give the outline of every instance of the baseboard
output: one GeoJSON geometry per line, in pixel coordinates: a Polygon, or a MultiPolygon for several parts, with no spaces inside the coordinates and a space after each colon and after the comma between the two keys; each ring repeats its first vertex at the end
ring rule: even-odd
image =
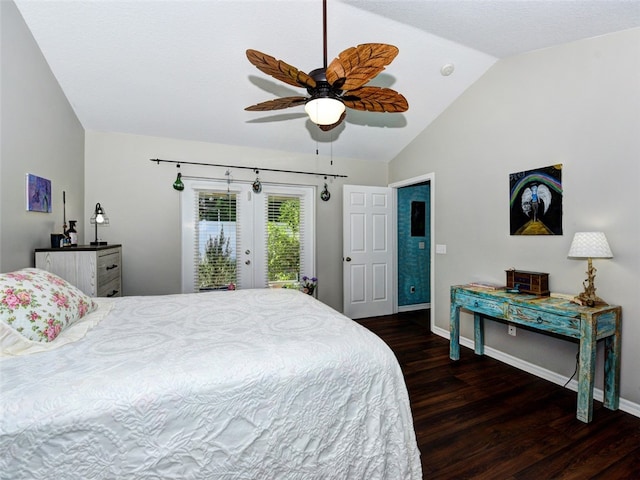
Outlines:
{"type": "Polygon", "coordinates": [[[431,305],[430,303],[423,303],[419,304],[415,304],[402,306],[398,306],[398,312],[406,312],[420,310],[430,309],[431,305]]]}
{"type": "MultiPolygon", "coordinates": [[[[568,377],[560,375],[554,372],[500,351],[485,345],[484,350],[484,354],[510,365],[556,384],[563,386],[568,381],[568,377]]],[[[640,404],[639,404],[620,398],[619,409],[625,412],[640,418],[640,404]]],[[[448,340],[450,338],[449,331],[433,325],[432,332],[448,340]]],[[[460,337],[460,345],[467,347],[473,350],[474,346],[473,340],[465,337],[460,337]]],[[[603,402],[603,390],[594,387],[594,399],[603,402]]],[[[566,388],[577,392],[578,383],[575,379],[570,381],[566,388]]]]}

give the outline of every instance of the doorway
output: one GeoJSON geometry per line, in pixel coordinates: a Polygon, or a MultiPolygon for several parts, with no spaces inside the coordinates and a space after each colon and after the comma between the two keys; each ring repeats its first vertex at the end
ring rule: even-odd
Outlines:
{"type": "MultiPolygon", "coordinates": [[[[435,209],[434,205],[435,193],[435,173],[425,174],[388,185],[393,189],[396,208],[393,234],[397,244],[394,261],[395,268],[394,285],[396,302],[394,312],[400,312],[427,309],[433,312],[434,308],[435,270],[434,266],[435,250],[435,209]],[[424,202],[424,236],[420,235],[422,231],[422,209],[421,202],[424,202]],[[403,247],[401,237],[407,242],[403,247]],[[409,216],[409,220],[403,220],[405,216],[409,216]],[[402,221],[407,221],[403,226],[402,221]],[[413,225],[411,224],[414,214],[413,225]]],[[[433,328],[434,316],[430,315],[430,327],[433,328]]]]}
{"type": "Polygon", "coordinates": [[[430,307],[430,263],[429,254],[431,249],[429,216],[430,206],[430,182],[425,182],[414,185],[406,186],[397,189],[397,212],[396,216],[397,230],[397,265],[398,287],[397,294],[398,312],[426,309],[430,307]]]}
{"type": "Polygon", "coordinates": [[[315,208],[313,187],[276,184],[262,184],[258,191],[250,182],[224,182],[213,179],[184,179],[185,188],[181,196],[182,268],[182,293],[239,288],[261,288],[277,286],[296,288],[303,275],[313,276],[315,272],[315,208]]]}

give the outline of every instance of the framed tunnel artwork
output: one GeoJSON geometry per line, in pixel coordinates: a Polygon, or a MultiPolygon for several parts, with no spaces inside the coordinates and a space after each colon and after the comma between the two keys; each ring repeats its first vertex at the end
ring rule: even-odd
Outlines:
{"type": "Polygon", "coordinates": [[[563,235],[563,211],[562,164],[550,166],[510,174],[510,235],[563,235]]]}

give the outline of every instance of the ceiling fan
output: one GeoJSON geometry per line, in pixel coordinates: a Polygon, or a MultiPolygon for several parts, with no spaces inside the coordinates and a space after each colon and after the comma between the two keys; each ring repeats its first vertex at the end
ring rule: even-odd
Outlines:
{"type": "Polygon", "coordinates": [[[408,108],[408,103],[404,96],[392,89],[365,85],[393,61],[399,51],[396,46],[379,43],[369,43],[347,48],[327,66],[327,43],[326,0],[323,0],[323,44],[324,60],[323,67],[313,70],[307,74],[288,64],[271,56],[252,49],[246,51],[247,59],[261,71],[292,86],[306,88],[308,96],[286,97],[259,103],[244,109],[248,111],[265,111],[283,109],[303,105],[311,120],[324,131],[328,131],[340,125],[346,117],[346,107],[361,111],[378,112],[405,112],[408,108]]]}

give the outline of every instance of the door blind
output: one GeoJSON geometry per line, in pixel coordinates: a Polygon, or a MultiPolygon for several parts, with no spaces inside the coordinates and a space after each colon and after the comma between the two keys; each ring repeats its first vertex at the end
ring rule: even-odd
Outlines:
{"type": "Polygon", "coordinates": [[[231,284],[236,285],[240,282],[238,263],[239,256],[237,252],[240,239],[240,231],[238,219],[237,197],[235,193],[199,190],[196,197],[195,214],[197,221],[195,227],[194,270],[194,281],[195,291],[202,291],[228,289],[231,284]]]}
{"type": "Polygon", "coordinates": [[[304,213],[304,196],[268,195],[266,212],[267,236],[266,240],[267,246],[267,281],[270,286],[275,283],[288,284],[296,284],[300,279],[304,265],[302,251],[303,251],[305,228],[304,213]]]}

